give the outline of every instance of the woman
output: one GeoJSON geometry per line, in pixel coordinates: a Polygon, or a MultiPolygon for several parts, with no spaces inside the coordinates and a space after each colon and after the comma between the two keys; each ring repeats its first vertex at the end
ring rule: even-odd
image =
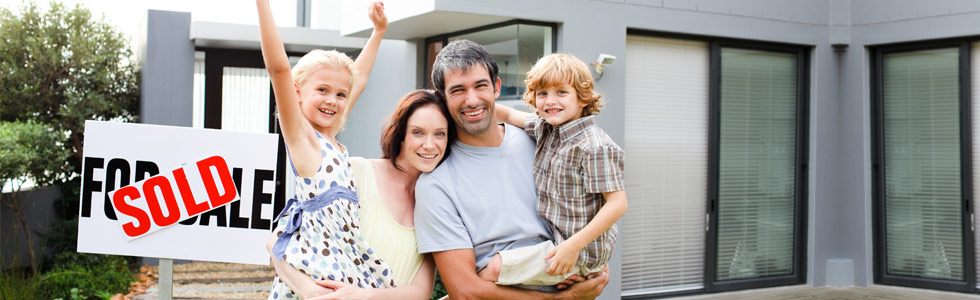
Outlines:
{"type": "Polygon", "coordinates": [[[371,248],[390,266],[395,278],[395,288],[379,289],[360,289],[346,282],[332,281],[316,281],[283,261],[273,259],[273,264],[281,280],[303,299],[425,299],[429,299],[432,290],[435,273],[435,265],[431,256],[418,254],[414,231],[415,183],[422,172],[431,172],[449,153],[448,145],[455,136],[454,127],[449,122],[450,116],[443,100],[431,90],[416,90],[402,97],[381,137],[382,159],[351,158],[350,163],[354,171],[355,183],[361,207],[360,214],[361,231],[371,248]]]}

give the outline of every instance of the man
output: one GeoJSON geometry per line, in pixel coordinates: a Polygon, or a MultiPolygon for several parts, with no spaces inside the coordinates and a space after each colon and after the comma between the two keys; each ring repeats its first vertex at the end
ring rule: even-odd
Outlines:
{"type": "Polygon", "coordinates": [[[483,46],[467,40],[458,40],[451,43],[441,50],[433,65],[432,80],[437,91],[444,95],[457,130],[458,141],[452,145],[451,155],[431,173],[422,175],[416,185],[415,224],[420,253],[431,253],[452,299],[595,299],[608,283],[608,270],[588,279],[576,275],[558,286],[569,288],[555,293],[541,291],[554,291],[554,287],[526,287],[522,289],[500,286],[480,278],[476,272],[485,267],[497,251],[532,245],[552,238],[547,221],[537,215],[536,207],[537,199],[532,171],[535,144],[522,129],[513,126],[497,124],[494,113],[494,102],[501,92],[497,66],[483,46]]]}

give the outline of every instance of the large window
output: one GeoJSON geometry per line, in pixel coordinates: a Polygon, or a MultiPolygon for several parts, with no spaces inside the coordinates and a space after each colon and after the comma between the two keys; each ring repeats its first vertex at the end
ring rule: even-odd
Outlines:
{"type": "Polygon", "coordinates": [[[805,271],[805,212],[807,145],[807,48],[797,46],[733,41],[653,37],[639,31],[627,37],[626,74],[626,151],[631,154],[626,176],[631,207],[622,221],[623,293],[624,297],[720,291],[803,283],[805,271]]]}
{"type": "Polygon", "coordinates": [[[874,64],[874,164],[876,212],[876,281],[880,283],[972,292],[974,277],[972,234],[963,234],[971,231],[970,200],[970,130],[969,91],[964,84],[968,82],[969,45],[965,43],[884,47],[876,50],[874,64]]]}
{"type": "Polygon", "coordinates": [[[705,215],[708,166],[708,66],[709,50],[707,42],[634,35],[627,36],[626,62],[626,141],[624,147],[629,156],[625,169],[626,188],[629,196],[629,210],[620,222],[620,245],[623,257],[622,272],[622,289],[625,296],[703,290],[704,270],[705,215]]]}
{"type": "Polygon", "coordinates": [[[525,91],[524,76],[539,58],[554,52],[555,44],[554,32],[556,28],[554,24],[518,20],[437,36],[426,39],[426,56],[425,77],[426,87],[433,88],[430,81],[431,68],[436,56],[443,47],[450,42],[461,39],[468,39],[485,46],[498,65],[498,75],[502,83],[501,94],[499,100],[519,100],[525,91]]]}

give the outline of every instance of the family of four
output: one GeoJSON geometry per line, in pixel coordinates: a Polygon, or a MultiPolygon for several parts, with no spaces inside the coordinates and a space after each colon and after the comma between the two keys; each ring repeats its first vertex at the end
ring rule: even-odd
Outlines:
{"type": "Polygon", "coordinates": [[[454,41],[441,50],[432,67],[433,90],[414,90],[401,98],[381,136],[381,159],[350,158],[346,149],[335,137],[365,86],[388,22],[381,3],[372,3],[368,15],[375,29],[356,61],[337,51],[313,50],[291,68],[267,0],[257,0],[263,58],[272,81],[282,135],[295,179],[295,193],[287,203],[267,244],[277,275],[268,299],[429,299],[437,268],[451,299],[594,299],[609,281],[607,264],[617,237],[615,222],[627,209],[623,177],[624,152],[597,125],[594,117],[603,105],[586,64],[569,54],[551,54],[540,59],[528,73],[523,100],[535,108],[534,115],[494,104],[501,87],[497,65],[483,46],[467,40],[454,41]]]}

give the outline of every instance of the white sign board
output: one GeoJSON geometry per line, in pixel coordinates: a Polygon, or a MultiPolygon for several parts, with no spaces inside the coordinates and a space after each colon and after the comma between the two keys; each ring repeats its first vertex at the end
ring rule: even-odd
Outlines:
{"type": "Polygon", "coordinates": [[[207,261],[259,264],[268,264],[269,258],[265,245],[271,233],[276,210],[281,210],[281,203],[275,203],[275,176],[278,142],[277,135],[140,124],[86,121],[78,241],[79,252],[207,261]]]}

